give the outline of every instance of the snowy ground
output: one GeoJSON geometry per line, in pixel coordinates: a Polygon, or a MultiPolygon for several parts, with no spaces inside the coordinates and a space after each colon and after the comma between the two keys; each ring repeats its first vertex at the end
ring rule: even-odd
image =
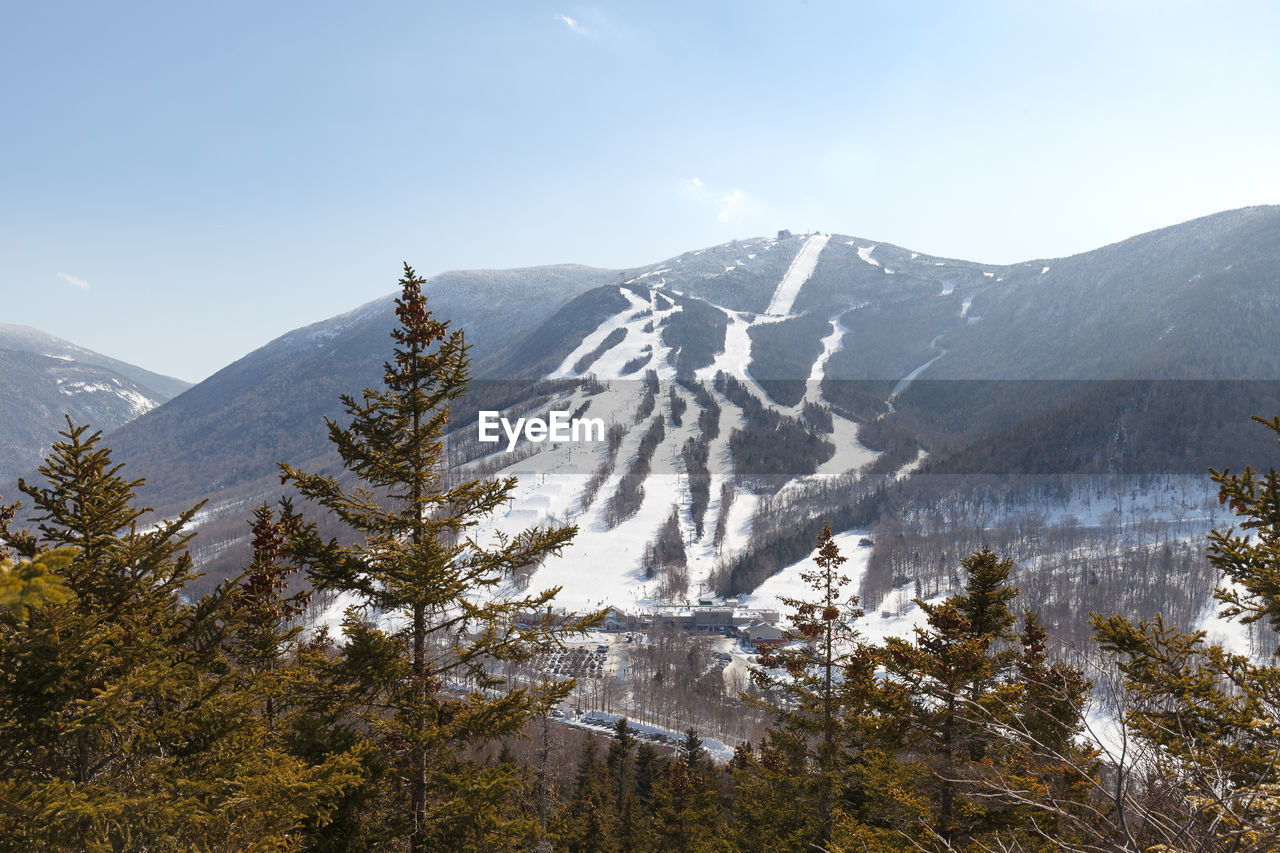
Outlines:
{"type": "MultiPolygon", "coordinates": [[[[791,609],[780,600],[786,597],[802,600],[816,600],[817,594],[800,576],[802,571],[814,571],[817,567],[811,555],[783,569],[769,578],[750,595],[740,596],[739,601],[741,607],[780,610],[785,620],[791,609]]],[[[855,623],[860,634],[869,642],[878,643],[891,636],[913,638],[912,629],[925,621],[925,613],[905,596],[899,601],[894,593],[878,609],[867,613],[855,623]]],[[[866,532],[850,531],[834,535],[834,540],[841,553],[848,561],[841,566],[841,571],[851,582],[842,589],[845,597],[855,594],[860,587],[871,555],[871,548],[859,545],[859,541],[867,536],[866,532]]]]}
{"type": "Polygon", "coordinates": [[[820,235],[816,234],[809,237],[790,265],[766,310],[766,314],[781,316],[789,315],[797,295],[816,267],[819,256],[829,240],[829,235],[820,235]]]}

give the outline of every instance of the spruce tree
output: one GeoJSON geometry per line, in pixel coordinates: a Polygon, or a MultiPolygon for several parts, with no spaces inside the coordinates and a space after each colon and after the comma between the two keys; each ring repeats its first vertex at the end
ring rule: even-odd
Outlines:
{"type": "Polygon", "coordinates": [[[515,572],[561,552],[577,531],[569,526],[535,528],[486,544],[473,536],[476,526],[512,497],[515,478],[445,484],[445,439],[452,405],[464,395],[471,374],[464,335],[431,316],[420,288],[423,282],[406,263],[396,306],[393,357],[384,367],[384,387],[341,398],[348,423],[327,420],[329,436],[354,482],[280,466],[285,479],[344,523],[352,534],[350,543],[320,540],[312,531],[293,542],[293,553],[306,565],[315,587],[358,596],[364,608],[348,616],[346,657],[350,666],[397,677],[368,706],[368,723],[406,784],[403,826],[394,827],[411,851],[492,846],[512,833],[533,831],[510,814],[507,794],[516,782],[515,774],[502,767],[481,768],[460,758],[465,747],[517,732],[525,721],[564,698],[572,685],[566,682],[511,689],[490,672],[494,662],[523,660],[558,643],[568,632],[583,630],[590,620],[568,619],[521,628],[517,617],[546,610],[558,590],[506,598],[502,585],[515,572]]]}
{"type": "MultiPolygon", "coordinates": [[[[1113,834],[1136,848],[1233,850],[1242,853],[1275,850],[1280,843],[1280,671],[1274,658],[1258,660],[1207,642],[1205,631],[1184,631],[1158,617],[1137,623],[1119,615],[1093,618],[1096,639],[1114,656],[1123,675],[1127,708],[1124,723],[1147,757],[1152,781],[1174,794],[1161,801],[1122,799],[1112,822],[1113,834]]],[[[1221,603],[1221,616],[1246,624],[1270,627],[1272,640],[1280,624],[1280,474],[1274,468],[1263,474],[1248,466],[1240,473],[1211,470],[1211,479],[1219,487],[1219,500],[1236,514],[1239,526],[1209,533],[1207,557],[1222,576],[1214,597],[1221,603]]],[[[1280,436],[1280,417],[1257,420],[1280,436]]]]}
{"type": "Polygon", "coordinates": [[[926,626],[915,628],[915,642],[893,637],[886,640],[886,681],[883,688],[886,743],[897,743],[907,763],[920,765],[928,774],[919,778],[933,814],[925,834],[944,849],[967,849],[966,845],[1016,844],[1015,849],[1036,849],[1060,815],[1067,815],[1089,795],[1093,752],[1077,745],[1083,700],[1088,684],[1073,667],[1048,662],[1045,646],[1046,636],[1035,613],[1027,613],[1022,635],[1015,631],[1016,616],[1010,605],[1019,592],[1008,580],[1014,564],[985,548],[961,561],[966,577],[965,588],[937,605],[917,600],[927,617],[926,626]]]}
{"type": "Polygon", "coordinates": [[[138,850],[285,849],[305,826],[325,823],[326,803],[359,780],[353,762],[343,755],[313,763],[292,757],[263,723],[258,697],[243,686],[224,649],[235,620],[226,585],[194,601],[184,594],[195,573],[185,546],[195,508],[146,528],[133,498],[141,480],[126,480],[95,432],[69,423],[40,472],[48,485],[19,484],[32,503],[34,531],[16,529],[0,518],[0,536],[23,557],[16,570],[45,580],[39,595],[27,594],[20,609],[0,609],[0,802],[0,848],[27,850],[138,850]]]}
{"type": "Polygon", "coordinates": [[[764,749],[795,758],[797,749],[810,757],[803,768],[792,766],[776,781],[789,787],[800,782],[808,792],[791,791],[784,795],[790,801],[809,802],[810,808],[806,842],[824,846],[830,839],[835,819],[845,806],[841,803],[842,775],[850,753],[860,748],[853,733],[859,727],[856,721],[869,708],[870,684],[875,668],[875,654],[861,642],[854,622],[863,615],[857,596],[843,591],[851,580],[840,571],[846,559],[840,552],[829,525],[825,521],[815,549],[815,568],[802,571],[800,576],[814,592],[809,599],[783,597],[782,602],[791,609],[792,639],[801,641],[760,653],[760,666],[752,670],[754,681],[764,692],[766,705],[774,709],[778,719],[764,749]],[[786,775],[799,772],[799,777],[788,779],[786,775]]]}

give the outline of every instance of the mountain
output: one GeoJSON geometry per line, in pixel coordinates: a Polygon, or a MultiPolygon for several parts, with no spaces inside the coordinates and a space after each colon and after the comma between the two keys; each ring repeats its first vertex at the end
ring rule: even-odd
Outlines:
{"type": "MultiPolygon", "coordinates": [[[[836,234],[779,235],[725,243],[627,271],[568,267],[445,273],[426,286],[429,307],[468,332],[477,380],[454,416],[454,475],[517,474],[522,493],[494,530],[507,530],[550,517],[576,522],[581,532],[570,556],[537,569],[530,583],[562,585],[568,603],[676,600],[702,593],[746,594],[808,553],[823,516],[876,542],[860,584],[868,610],[914,589],[945,591],[962,550],[990,540],[1024,555],[1028,588],[1058,577],[1038,601],[1054,625],[1080,616],[1080,602],[1185,608],[1193,623],[1209,598],[1197,537],[1218,521],[1203,475],[1206,465],[1280,464],[1275,447],[1247,416],[1280,411],[1280,354],[1272,334],[1280,320],[1280,207],[1256,207],[1209,216],[1066,258],[997,265],[933,256],[877,240],[836,234]],[[608,439],[591,442],[478,441],[478,411],[496,409],[511,421],[563,411],[609,425],[608,439]],[[1169,598],[1158,566],[1184,566],[1179,595],[1169,598]],[[1070,582],[1041,561],[1055,555],[1077,567],[1070,582]]],[[[196,551],[213,578],[239,566],[251,504],[280,495],[276,461],[340,474],[322,419],[340,415],[339,395],[377,384],[390,350],[391,296],[281,337],[108,436],[118,458],[149,481],[145,499],[168,514],[208,496],[196,551]]]]}
{"type": "Polygon", "coordinates": [[[78,423],[88,422],[108,432],[178,395],[191,385],[97,353],[30,327],[0,323],[0,482],[8,482],[35,467],[65,426],[64,412],[78,423]]]}

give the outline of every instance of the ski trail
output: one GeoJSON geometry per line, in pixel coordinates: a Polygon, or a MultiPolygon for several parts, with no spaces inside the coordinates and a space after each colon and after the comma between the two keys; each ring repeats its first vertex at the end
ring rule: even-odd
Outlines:
{"type": "MultiPolygon", "coordinates": [[[[650,308],[650,301],[623,287],[620,291],[630,304],[628,308],[622,310],[607,320],[586,336],[581,342],[562,362],[559,367],[547,375],[547,379],[577,378],[580,374],[573,368],[577,361],[600,345],[611,332],[633,320],[636,311],[650,308]]],[[[595,366],[590,365],[588,371],[592,371],[595,366]]]]}
{"type": "Polygon", "coordinates": [[[786,315],[790,313],[795,299],[803,285],[813,273],[821,252],[829,240],[829,236],[813,235],[807,239],[805,243],[791,263],[773,296],[765,313],[771,315],[786,315]]]}
{"type": "MultiPolygon", "coordinates": [[[[900,380],[891,391],[888,401],[891,405],[892,400],[900,396],[915,379],[937,361],[949,352],[945,349],[941,349],[938,354],[913,370],[900,380]]],[[[930,348],[938,349],[937,344],[942,335],[938,335],[929,344],[930,348]]]]}
{"type": "Polygon", "coordinates": [[[817,402],[820,395],[813,393],[824,378],[826,365],[832,355],[843,349],[843,338],[847,330],[841,322],[842,312],[832,317],[830,321],[832,332],[823,338],[821,342],[823,349],[813,365],[807,381],[807,389],[806,398],[817,402]]]}

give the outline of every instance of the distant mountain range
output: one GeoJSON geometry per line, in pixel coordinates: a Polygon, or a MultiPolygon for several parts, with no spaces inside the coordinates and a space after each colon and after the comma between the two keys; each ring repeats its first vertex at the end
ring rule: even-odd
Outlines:
{"type": "Polygon", "coordinates": [[[78,423],[88,423],[108,432],[165,402],[190,387],[190,383],[164,376],[77,346],[59,338],[25,326],[0,324],[0,482],[6,482],[34,468],[50,447],[58,430],[66,427],[65,413],[78,423]]]}
{"type": "MultiPolygon", "coordinates": [[[[583,544],[564,571],[607,558],[618,563],[617,576],[640,588],[655,576],[646,566],[673,510],[693,587],[724,586],[728,563],[750,549],[781,549],[751,512],[774,498],[839,482],[849,502],[866,499],[873,477],[894,485],[927,474],[1200,474],[1208,464],[1279,463],[1275,449],[1247,415],[1280,412],[1280,207],[1255,207],[1212,215],[1067,258],[998,265],[936,257],[876,240],[835,234],[779,235],[725,243],[631,270],[608,270],[574,266],[444,273],[428,281],[428,308],[467,332],[476,380],[473,396],[456,414],[455,457],[466,471],[518,473],[542,483],[510,519],[569,518],[581,525],[583,544]],[[476,407],[527,413],[562,407],[618,425],[622,438],[611,448],[540,445],[514,452],[474,441],[476,407]],[[630,516],[606,509],[656,417],[666,422],[630,516]]],[[[250,504],[280,494],[276,462],[337,472],[322,419],[341,415],[337,395],[377,385],[391,350],[393,295],[338,317],[286,334],[111,433],[108,442],[133,475],[149,478],[145,499],[167,514],[209,496],[200,530],[199,555],[214,574],[229,572],[242,557],[250,504]]],[[[50,371],[41,404],[76,401],[69,378],[50,371]]],[[[63,350],[13,352],[2,342],[0,356],[33,358],[48,372],[65,363],[63,350]]],[[[870,527],[877,517],[867,506],[844,515],[870,527]]],[[[90,410],[72,416],[114,426],[90,410]]]]}

